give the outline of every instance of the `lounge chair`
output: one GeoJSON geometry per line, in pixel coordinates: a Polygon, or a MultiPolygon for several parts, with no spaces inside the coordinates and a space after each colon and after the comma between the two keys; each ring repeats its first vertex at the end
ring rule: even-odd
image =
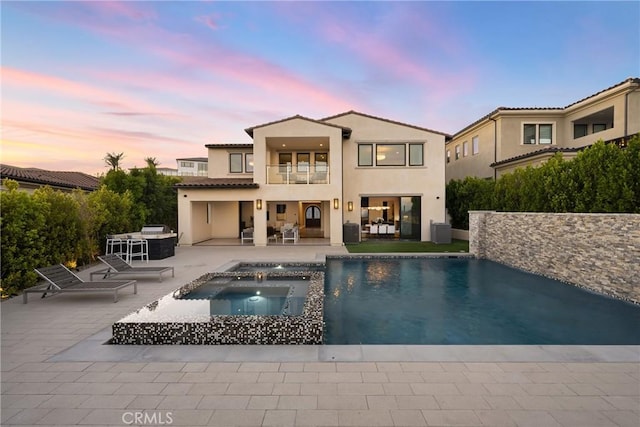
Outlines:
{"type": "Polygon", "coordinates": [[[134,294],[137,294],[137,284],[135,280],[123,281],[86,282],[81,279],[62,264],[48,266],[50,267],[36,268],[35,271],[49,283],[47,284],[31,287],[23,291],[23,303],[27,304],[28,293],[42,293],[42,299],[48,293],[85,292],[113,292],[114,303],[118,301],[118,290],[133,284],[134,290],[134,294]]]}
{"type": "Polygon", "coordinates": [[[135,267],[126,262],[123,258],[116,254],[106,254],[108,255],[98,256],[98,259],[108,266],[108,268],[95,271],[90,274],[91,281],[94,275],[102,275],[103,279],[119,275],[152,275],[157,274],[160,282],[162,282],[162,273],[169,271],[171,271],[172,277],[175,277],[174,267],[168,266],[151,266],[135,267]]]}

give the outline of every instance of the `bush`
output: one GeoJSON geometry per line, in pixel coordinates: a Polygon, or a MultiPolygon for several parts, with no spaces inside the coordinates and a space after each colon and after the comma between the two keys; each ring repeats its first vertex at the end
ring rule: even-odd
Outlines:
{"type": "Polygon", "coordinates": [[[495,182],[476,178],[468,177],[463,180],[452,180],[447,185],[446,205],[454,228],[468,229],[468,211],[486,209],[516,212],[617,212],[636,213],[640,212],[640,135],[635,135],[625,149],[599,141],[581,152],[573,160],[565,161],[560,152],[539,167],[518,168],[514,172],[503,175],[495,182]]]}
{"type": "Polygon", "coordinates": [[[94,192],[88,194],[79,190],[69,193],[65,193],[45,187],[36,190],[31,194],[19,190],[18,182],[5,180],[4,185],[8,189],[0,194],[2,209],[0,219],[2,296],[13,295],[25,288],[35,285],[39,279],[33,268],[61,263],[71,266],[83,265],[94,261],[104,243],[104,238],[107,233],[121,232],[129,229],[129,219],[132,203],[130,194],[120,195],[104,187],[94,192]]]}

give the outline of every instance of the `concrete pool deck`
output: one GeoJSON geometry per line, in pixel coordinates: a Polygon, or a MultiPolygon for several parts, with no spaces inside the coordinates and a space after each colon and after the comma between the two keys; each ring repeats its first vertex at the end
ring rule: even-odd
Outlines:
{"type": "MultiPolygon", "coordinates": [[[[43,299],[32,297],[25,306],[20,297],[1,302],[2,338],[1,343],[2,425],[98,425],[337,426],[446,426],[450,425],[499,426],[640,426],[640,346],[123,346],[103,345],[110,337],[110,324],[207,272],[226,266],[232,261],[319,261],[327,254],[347,254],[342,247],[302,246],[257,247],[247,246],[178,247],[175,256],[148,264],[175,266],[175,278],[138,280],[138,294],[125,290],[115,305],[107,295],[86,294],[53,296],[43,299]]],[[[78,274],[85,280],[98,264],[78,274]]]]}

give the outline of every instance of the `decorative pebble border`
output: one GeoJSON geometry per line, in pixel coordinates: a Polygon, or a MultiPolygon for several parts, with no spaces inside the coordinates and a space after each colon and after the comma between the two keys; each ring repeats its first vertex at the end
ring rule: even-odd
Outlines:
{"type": "MultiPolygon", "coordinates": [[[[142,322],[124,321],[126,318],[112,325],[112,344],[154,345],[161,344],[191,344],[195,345],[212,344],[220,345],[225,344],[322,344],[324,324],[323,317],[324,291],[324,271],[289,271],[287,272],[270,272],[264,275],[265,282],[270,277],[287,277],[292,278],[309,277],[309,284],[302,315],[296,316],[235,316],[231,315],[209,316],[207,320],[200,316],[193,319],[184,318],[169,319],[165,322],[142,322]]],[[[256,272],[217,272],[206,274],[173,292],[173,296],[177,298],[213,279],[219,277],[235,278],[240,277],[255,277],[256,272]]]]}

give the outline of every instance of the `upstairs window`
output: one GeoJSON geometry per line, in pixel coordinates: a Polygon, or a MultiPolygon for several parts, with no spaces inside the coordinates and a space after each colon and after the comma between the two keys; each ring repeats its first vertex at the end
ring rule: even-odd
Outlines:
{"type": "Polygon", "coordinates": [[[409,166],[422,166],[424,163],[424,155],[423,157],[424,145],[422,144],[409,144],[409,166]]]}
{"type": "Polygon", "coordinates": [[[250,173],[254,172],[254,164],[253,155],[252,153],[249,153],[245,154],[245,172],[250,173]]]}
{"type": "Polygon", "coordinates": [[[574,124],[574,139],[582,137],[587,135],[588,133],[588,125],[586,124],[574,124]]]}
{"type": "Polygon", "coordinates": [[[376,144],[376,166],[404,166],[406,163],[406,156],[405,152],[406,148],[405,144],[376,144]]]}
{"type": "Polygon", "coordinates": [[[523,144],[531,145],[534,144],[552,144],[553,140],[553,124],[523,124],[523,144]]]}
{"type": "Polygon", "coordinates": [[[607,129],[607,125],[605,124],[593,124],[593,133],[595,133],[603,131],[607,129]]]}
{"type": "Polygon", "coordinates": [[[358,144],[358,166],[373,166],[373,144],[358,144]]]}
{"type": "Polygon", "coordinates": [[[472,139],[472,155],[475,155],[479,153],[479,138],[478,136],[474,136],[472,139]]]}
{"type": "Polygon", "coordinates": [[[463,157],[469,156],[468,155],[468,141],[465,141],[463,144],[463,157]]]}
{"type": "Polygon", "coordinates": [[[242,153],[230,153],[229,157],[230,161],[230,173],[242,173],[243,171],[243,157],[242,153]]]}
{"type": "Polygon", "coordinates": [[[458,144],[455,148],[455,160],[458,160],[460,157],[460,147],[458,144]]]}
{"type": "Polygon", "coordinates": [[[451,157],[451,152],[452,151],[448,150],[446,152],[446,162],[449,163],[450,163],[451,157]]]}

